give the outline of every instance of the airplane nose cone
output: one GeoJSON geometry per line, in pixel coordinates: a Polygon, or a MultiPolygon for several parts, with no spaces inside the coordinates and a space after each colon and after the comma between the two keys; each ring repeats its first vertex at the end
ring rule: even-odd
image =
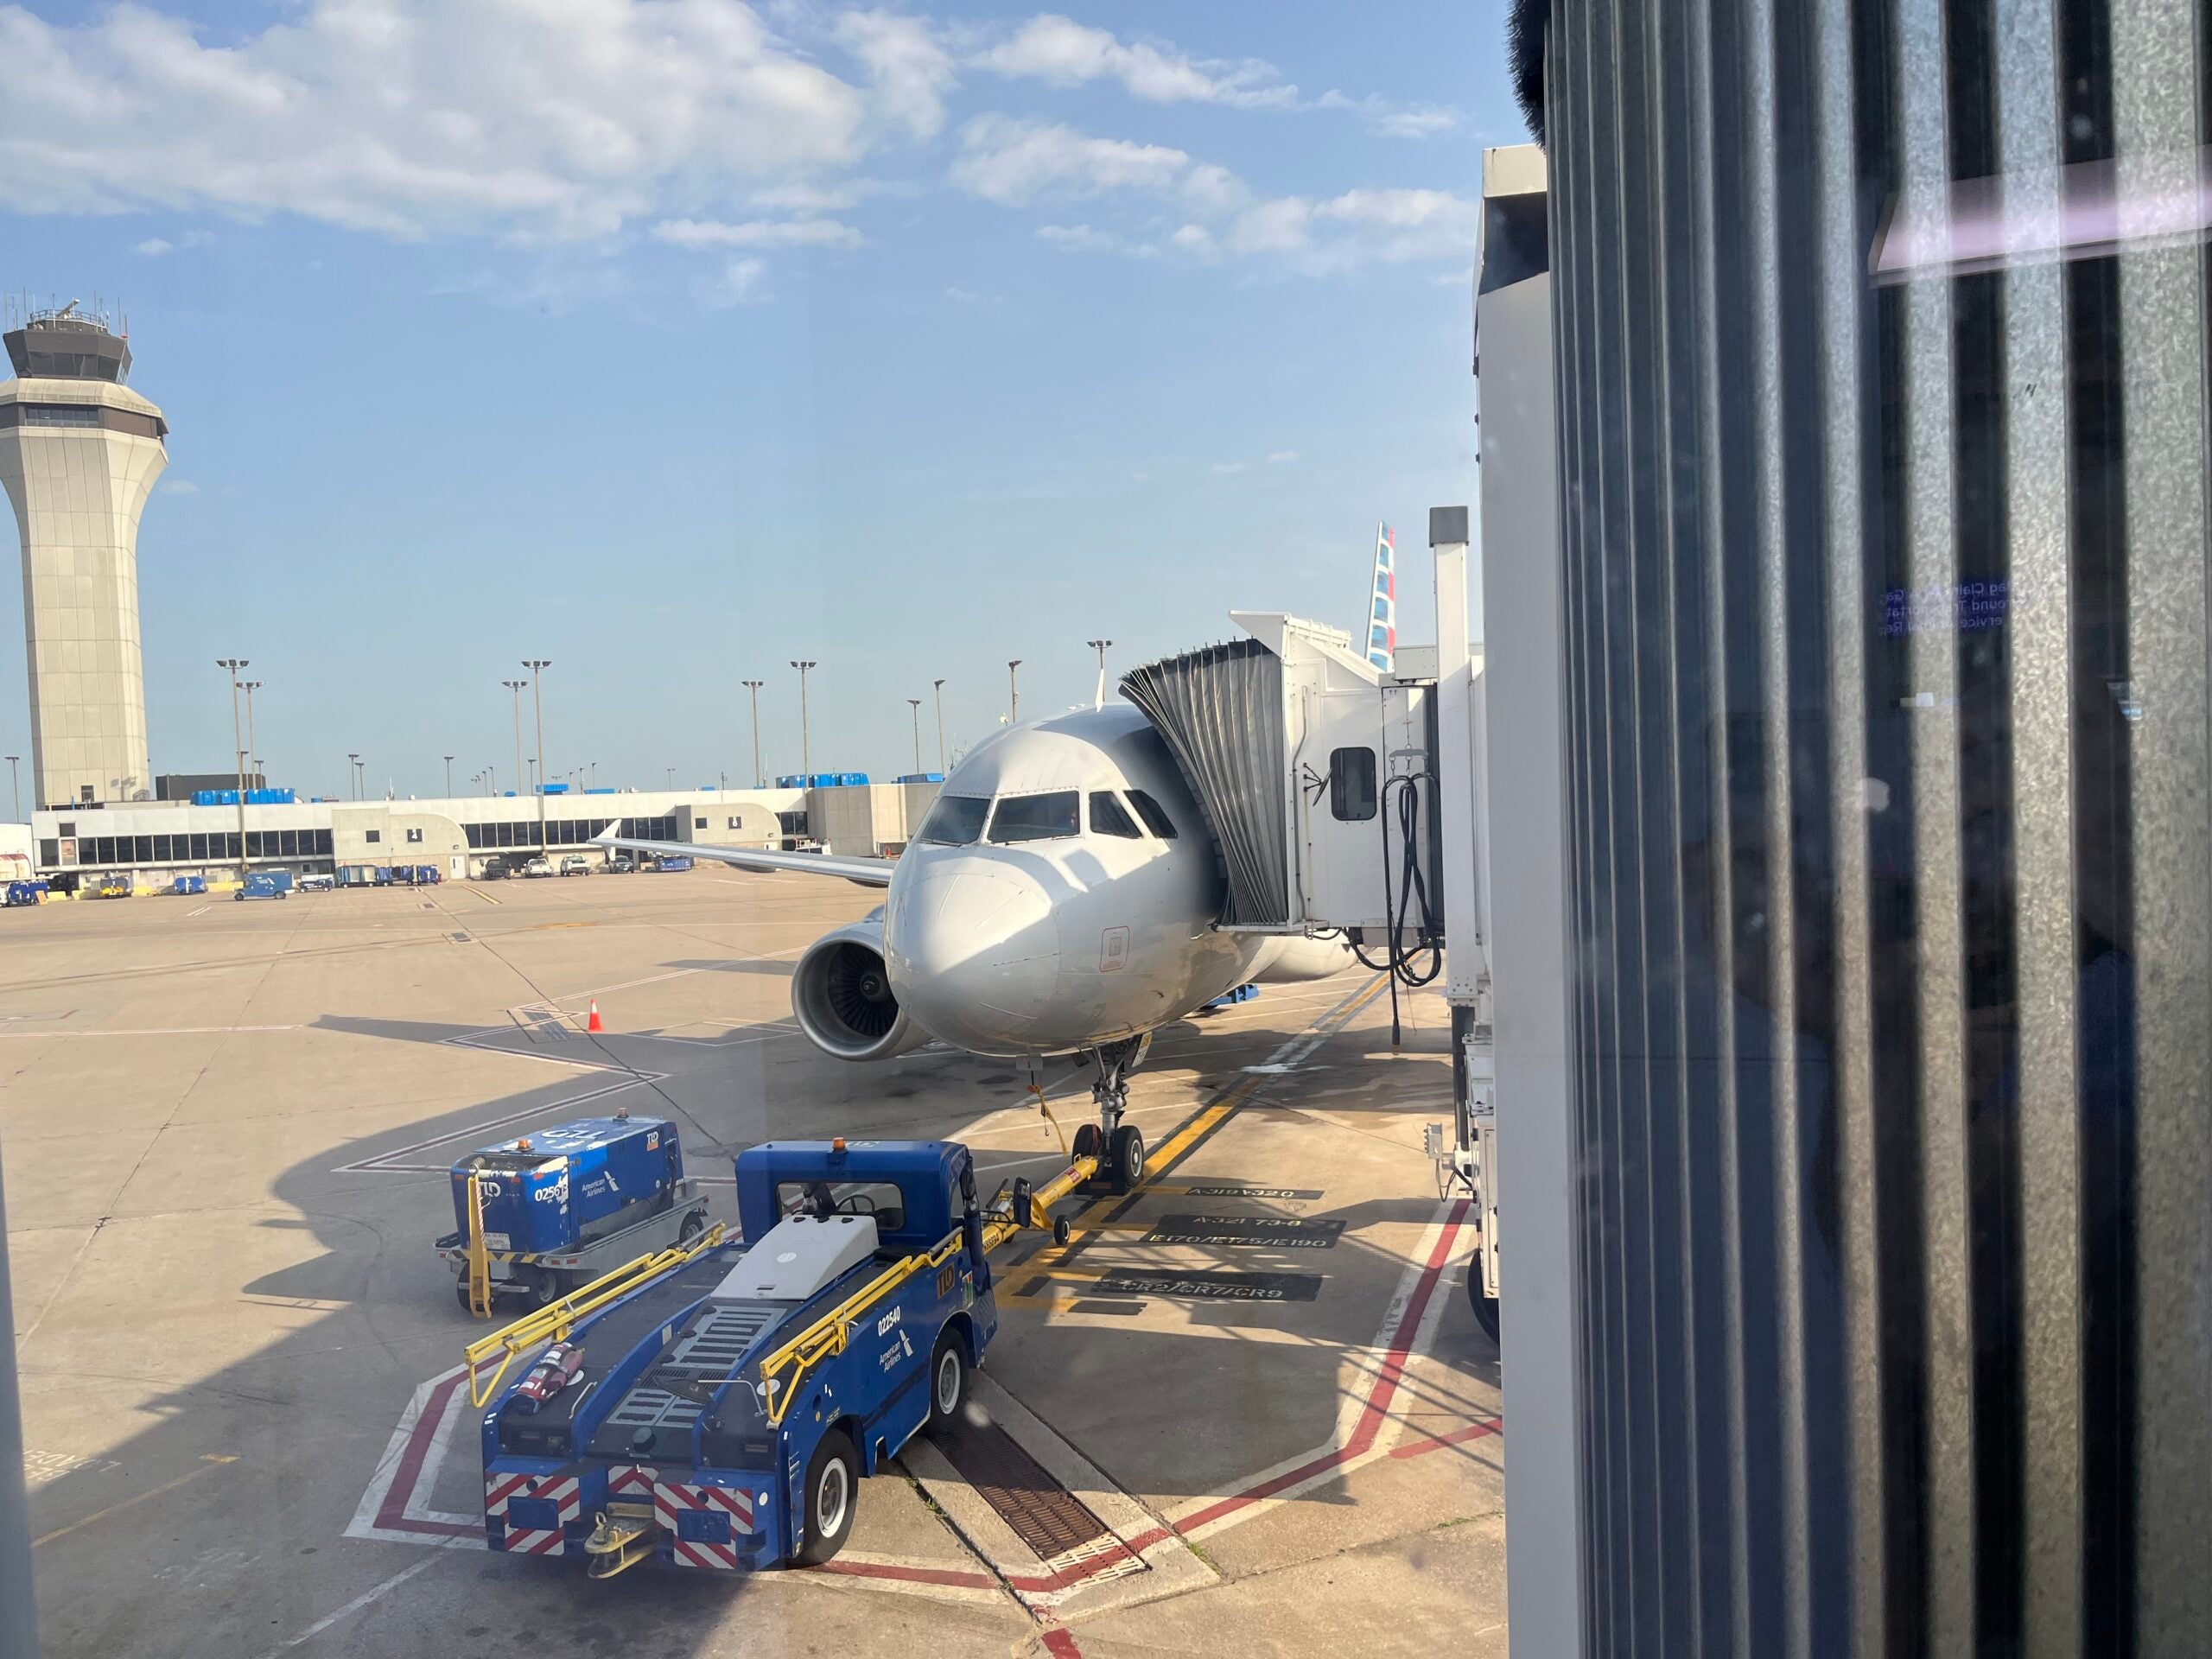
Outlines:
{"type": "Polygon", "coordinates": [[[978,1053],[1020,1052],[1032,1041],[1050,1012],[1058,972],[1059,943],[1051,897],[1037,880],[1019,868],[986,860],[950,859],[918,869],[901,889],[886,919],[886,954],[893,990],[910,1016],[933,1036],[978,1053]]]}

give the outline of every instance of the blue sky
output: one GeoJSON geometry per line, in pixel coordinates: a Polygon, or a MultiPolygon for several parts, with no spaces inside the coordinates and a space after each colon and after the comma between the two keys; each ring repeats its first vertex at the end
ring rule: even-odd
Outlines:
{"type": "MultiPolygon", "coordinates": [[[[797,657],[810,658],[814,764],[887,775],[912,765],[907,706],[941,676],[954,743],[989,731],[1006,708],[1006,660],[1020,657],[1025,713],[1088,699],[1093,636],[1112,637],[1116,666],[1226,636],[1232,606],[1355,622],[1376,519],[1418,556],[1429,505],[1473,496],[1468,282],[1482,147],[1523,140],[1504,77],[1501,0],[1378,6],[1263,3],[893,10],[688,0],[341,0],[186,7],[0,6],[0,283],[35,297],[121,296],[143,391],[171,421],[169,475],[147,511],[138,545],[150,738],[157,771],[217,768],[230,747],[223,654],[251,658],[271,780],[335,793],[357,749],[373,785],[429,794],[491,764],[512,785],[508,677],[542,656],[552,769],[598,760],[601,783],[740,782],[751,764],[744,677],[759,677],[767,770],[798,769],[797,657]]],[[[0,741],[28,753],[20,627],[0,624],[0,741]]],[[[1433,637],[1422,557],[1407,559],[1403,637],[1433,637]]]]}

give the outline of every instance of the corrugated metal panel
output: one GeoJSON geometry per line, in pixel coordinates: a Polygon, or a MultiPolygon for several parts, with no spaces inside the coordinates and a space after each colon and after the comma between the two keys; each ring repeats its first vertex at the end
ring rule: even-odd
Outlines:
{"type": "Polygon", "coordinates": [[[1222,919],[1230,925],[1280,925],[1288,921],[1288,874],[1284,772],[1282,661],[1256,639],[1224,643],[1142,666],[1123,677],[1120,690],[1158,729],[1208,818],[1226,868],[1230,892],[1222,919]]]}
{"type": "Polygon", "coordinates": [[[1558,389],[1575,1121],[1585,1154],[1578,1221],[1586,1614],[1592,1653],[2123,1655],[2202,1651],[2212,1597],[2212,642],[2207,626],[2211,283],[2203,237],[2149,236],[2151,212],[2206,188],[2209,82],[2204,7],[2192,2],[1729,0],[1686,11],[1618,0],[1552,13],[1545,69],[1558,389]],[[2067,213],[2118,181],[2118,245],[2068,245],[2067,213]]]}

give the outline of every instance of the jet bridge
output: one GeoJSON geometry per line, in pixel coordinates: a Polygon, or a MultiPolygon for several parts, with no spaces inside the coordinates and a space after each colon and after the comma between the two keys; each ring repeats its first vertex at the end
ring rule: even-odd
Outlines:
{"type": "Polygon", "coordinates": [[[1165,741],[1210,822],[1229,887],[1222,926],[1234,931],[1300,934],[1340,930],[1366,950],[1435,949],[1442,939],[1434,650],[1401,647],[1395,672],[1382,673],[1360,657],[1346,632],[1281,613],[1232,612],[1247,636],[1136,668],[1122,681],[1122,694],[1146,714],[1165,741]]]}

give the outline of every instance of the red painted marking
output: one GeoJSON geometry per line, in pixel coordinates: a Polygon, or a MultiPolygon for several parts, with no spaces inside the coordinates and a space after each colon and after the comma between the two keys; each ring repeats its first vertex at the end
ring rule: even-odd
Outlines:
{"type": "Polygon", "coordinates": [[[1177,1523],[1177,1530],[1185,1535],[1258,1501],[1334,1469],[1364,1454],[1372,1446],[1403,1375],[1411,1344],[1471,1202],[1464,1199],[1455,1202],[1413,1293],[1347,1444],[1290,1471],[1218,1501],[1177,1523]]]}
{"type": "Polygon", "coordinates": [[[806,1571],[969,1588],[995,1589],[998,1582],[988,1574],[957,1569],[923,1567],[833,1560],[828,1562],[800,1570],[806,1571]]]}
{"type": "Polygon", "coordinates": [[[1063,1628],[1055,1627],[1046,1630],[1041,1637],[1044,1649],[1056,1659],[1081,1659],[1081,1651],[1071,1632],[1063,1628]]]}
{"type": "Polygon", "coordinates": [[[399,1467],[378,1510],[376,1525],[382,1529],[439,1536],[474,1536],[480,1535],[481,1528],[474,1524],[421,1521],[406,1516],[404,1512],[453,1390],[461,1384],[464,1374],[458,1373],[433,1391],[404,1452],[399,1467]]]}
{"type": "Polygon", "coordinates": [[[1395,1459],[1409,1458],[1494,1434],[1503,1434],[1503,1418],[1492,1418],[1473,1423],[1447,1434],[1433,1436],[1393,1449],[1389,1455],[1395,1459]]]}

